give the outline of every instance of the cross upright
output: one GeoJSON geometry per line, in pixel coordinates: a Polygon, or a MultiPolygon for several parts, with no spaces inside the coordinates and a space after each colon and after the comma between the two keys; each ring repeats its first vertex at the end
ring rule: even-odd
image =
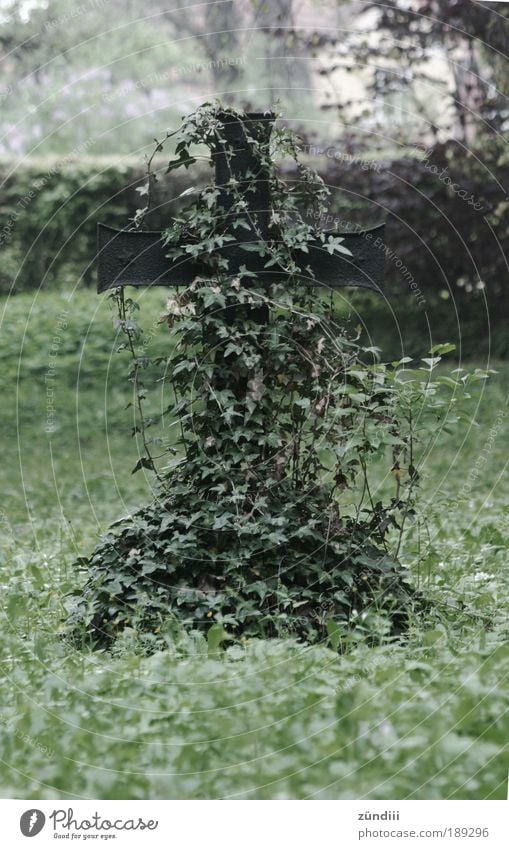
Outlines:
{"type": "MultiPolygon", "coordinates": [[[[273,113],[249,113],[242,117],[225,112],[218,115],[222,128],[222,142],[215,153],[215,185],[220,191],[224,214],[218,225],[224,233],[228,228],[228,194],[220,190],[234,177],[237,189],[246,201],[246,225],[240,238],[238,229],[234,231],[235,239],[227,242],[218,251],[228,262],[228,272],[234,276],[243,266],[266,282],[281,281],[287,272],[272,268],[264,269],[264,259],[248,248],[251,244],[269,236],[271,206],[270,189],[260,160],[248,139],[256,138],[261,150],[268,152],[274,117],[273,113]]],[[[189,284],[199,275],[206,273],[199,257],[167,258],[162,233],[157,231],[119,230],[98,224],[98,292],[128,285],[139,287],[159,285],[169,287],[189,284]]],[[[352,286],[382,292],[384,264],[383,237],[385,224],[357,232],[324,231],[327,236],[340,237],[351,254],[330,253],[319,239],[310,244],[308,253],[295,251],[296,265],[305,270],[299,275],[311,285],[333,288],[352,286]]]]}
{"type": "MultiPolygon", "coordinates": [[[[98,291],[120,287],[183,286],[186,291],[169,300],[167,320],[172,327],[176,316],[184,317],[173,332],[176,343],[163,361],[168,397],[168,418],[182,427],[174,443],[183,449],[160,473],[151,503],[117,523],[89,560],[90,578],[85,590],[85,611],[95,610],[90,633],[114,637],[140,608],[141,630],[152,630],[166,603],[174,620],[209,630],[212,622],[231,623],[236,632],[266,636],[294,633],[305,638],[322,635],[329,616],[347,619],[364,591],[359,580],[365,573],[350,554],[365,543],[372,563],[375,552],[386,565],[387,553],[372,546],[372,522],[341,514],[335,491],[357,478],[357,464],[334,448],[357,427],[362,403],[341,391],[350,380],[364,386],[351,364],[362,364],[355,343],[346,338],[333,339],[334,323],[328,303],[310,296],[307,286],[335,287],[355,286],[380,292],[384,275],[383,225],[359,232],[320,232],[305,227],[297,206],[301,188],[286,202],[284,185],[273,177],[269,143],[275,115],[269,113],[206,112],[176,146],[182,164],[188,164],[186,139],[205,140],[215,159],[215,187],[207,189],[175,225],[167,239],[161,232],[121,231],[98,225],[98,291]],[[331,457],[330,470],[323,464],[322,449],[331,457]]],[[[385,567],[373,567],[373,580],[380,595],[385,567]]],[[[135,468],[156,469],[144,442],[148,457],[141,457],[135,468]]],[[[321,194],[308,178],[311,199],[321,194]]],[[[365,415],[380,423],[367,403],[365,415]]],[[[139,360],[136,356],[132,381],[135,385],[139,360]]]]}

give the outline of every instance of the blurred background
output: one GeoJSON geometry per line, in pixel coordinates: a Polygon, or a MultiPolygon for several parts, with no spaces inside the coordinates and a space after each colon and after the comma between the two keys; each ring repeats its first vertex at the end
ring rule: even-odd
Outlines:
{"type": "MultiPolygon", "coordinates": [[[[0,796],[21,799],[164,799],[183,798],[506,799],[508,774],[509,658],[509,476],[507,470],[509,360],[509,149],[509,3],[472,0],[384,0],[380,3],[312,0],[0,0],[0,399],[0,522],[1,628],[0,796]],[[154,476],[146,467],[132,475],[145,451],[128,371],[130,359],[108,298],[96,293],[96,223],[125,228],[145,202],[146,162],[155,144],[199,104],[217,98],[245,109],[276,109],[282,122],[301,134],[305,162],[318,170],[330,188],[329,208],[319,227],[344,230],[386,222],[386,297],[350,289],[337,290],[336,306],[363,344],[380,346],[383,358],[424,357],[435,342],[456,344],[439,369],[495,367],[498,373],[473,385],[464,418],[449,430],[438,428],[410,461],[418,471],[421,511],[407,527],[401,562],[430,602],[430,615],[400,645],[387,640],[385,620],[358,617],[339,660],[325,646],[307,647],[276,641],[232,645],[221,659],[202,641],[169,639],[168,651],[142,657],[155,646],[128,628],[113,653],[72,651],[58,633],[68,614],[67,597],[86,578],[78,558],[88,557],[108,525],[152,500],[154,476]]],[[[183,190],[211,179],[206,165],[165,173],[173,151],[170,139],[154,163],[159,179],[149,227],[167,227],[183,190]]],[[[134,289],[145,335],[137,350],[144,358],[167,357],[176,339],[159,320],[169,290],[134,289]]],[[[173,444],[177,422],[167,414],[169,386],[162,363],[145,369],[146,419],[157,421],[150,433],[173,444]]],[[[400,464],[379,482],[399,492],[400,464]]],[[[277,162],[286,177],[293,178],[291,161],[277,162]]],[[[452,384],[451,406],[461,395],[452,384]]],[[[153,442],[162,465],[168,458],[153,442]]]]}
{"type": "MultiPolygon", "coordinates": [[[[4,293],[95,287],[95,231],[98,220],[122,228],[143,204],[139,192],[153,144],[203,101],[214,99],[252,110],[276,108],[283,122],[300,132],[305,157],[331,187],[330,210],[321,225],[326,229],[347,229],[387,221],[387,301],[358,291],[348,295],[348,308],[372,341],[390,354],[420,354],[436,341],[455,341],[462,356],[508,356],[509,148],[509,62],[509,3],[462,0],[389,0],[383,3],[331,0],[223,0],[207,3],[175,0],[0,0],[0,256],[0,291],[4,293]]],[[[168,225],[176,197],[190,184],[207,178],[208,172],[194,168],[183,177],[163,174],[172,152],[169,143],[155,165],[160,177],[152,228],[168,225]]]]}

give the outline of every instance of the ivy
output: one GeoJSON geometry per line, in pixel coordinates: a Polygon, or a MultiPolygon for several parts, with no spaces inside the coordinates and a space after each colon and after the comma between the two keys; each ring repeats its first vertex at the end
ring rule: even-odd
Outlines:
{"type": "MultiPolygon", "coordinates": [[[[207,271],[169,297],[163,317],[173,340],[168,357],[156,360],[173,395],[172,418],[179,424],[181,457],[172,445],[163,453],[163,467],[152,455],[143,406],[142,370],[148,363],[134,348],[139,332],[132,305],[119,292],[113,294],[131,357],[131,374],[145,454],[135,468],[158,469],[153,502],[117,524],[83,565],[86,577],[85,589],[76,596],[70,627],[85,629],[94,643],[103,645],[133,623],[141,630],[154,630],[166,616],[208,632],[211,650],[229,636],[295,634],[306,640],[336,639],[337,627],[373,608],[387,613],[393,633],[402,630],[415,595],[398,557],[407,521],[415,521],[419,466],[416,446],[434,437],[436,425],[454,420],[453,400],[442,392],[448,379],[459,393],[473,376],[434,376],[444,346],[411,370],[407,361],[382,364],[376,348],[365,348],[335,319],[335,298],[308,283],[311,272],[303,262],[311,242],[321,239],[327,252],[346,252],[339,238],[321,235],[309,223],[309,210],[323,210],[328,191],[319,177],[299,163],[299,140],[285,128],[275,128],[270,145],[264,129],[243,123],[248,143],[256,153],[257,173],[269,181],[273,206],[268,234],[262,231],[256,216],[248,213],[244,188],[233,178],[219,191],[213,185],[193,194],[191,202],[164,233],[168,257],[200,256],[207,271]],[[227,255],[218,250],[234,238],[232,227],[268,268],[285,269],[284,282],[270,281],[243,266],[240,273],[229,273],[227,255]],[[299,181],[286,185],[275,162],[289,156],[298,163],[299,181]],[[391,479],[392,494],[379,495],[377,479],[391,479]]],[[[223,108],[208,103],[187,118],[175,134],[176,156],[169,168],[187,167],[197,146],[207,146],[211,163],[223,142],[223,108]]],[[[244,123],[246,116],[232,109],[227,112],[244,123]]]]}

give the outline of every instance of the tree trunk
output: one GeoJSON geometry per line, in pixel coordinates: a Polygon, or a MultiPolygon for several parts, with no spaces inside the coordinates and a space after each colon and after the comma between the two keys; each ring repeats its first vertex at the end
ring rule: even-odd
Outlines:
{"type": "Polygon", "coordinates": [[[281,94],[289,90],[295,90],[308,94],[311,88],[311,81],[306,50],[297,37],[293,7],[293,0],[257,0],[253,3],[254,11],[253,25],[256,29],[265,33],[266,47],[265,59],[270,92],[273,100],[277,99],[281,94]]]}
{"type": "Polygon", "coordinates": [[[205,49],[211,63],[211,72],[214,83],[215,93],[223,102],[230,103],[235,99],[235,91],[243,74],[239,34],[241,24],[237,2],[209,3],[206,8],[205,21],[207,34],[204,43],[205,49]]]}

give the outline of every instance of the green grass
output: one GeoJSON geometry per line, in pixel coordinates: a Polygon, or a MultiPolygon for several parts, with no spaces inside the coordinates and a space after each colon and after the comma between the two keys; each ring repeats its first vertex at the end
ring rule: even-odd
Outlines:
{"type": "MultiPolygon", "coordinates": [[[[88,551],[107,524],[150,496],[150,479],[130,472],[139,454],[131,435],[122,357],[112,354],[114,343],[108,306],[92,293],[80,292],[67,301],[54,293],[6,300],[2,328],[2,503],[0,512],[2,607],[0,743],[0,796],[26,798],[437,798],[505,798],[509,763],[509,642],[508,605],[509,482],[505,470],[509,424],[507,413],[507,364],[470,402],[474,424],[462,423],[454,433],[440,434],[426,459],[421,495],[428,505],[426,523],[410,530],[402,555],[418,583],[437,604],[428,620],[415,620],[404,643],[386,641],[382,620],[374,646],[367,645],[361,620],[341,656],[325,645],[310,647],[287,640],[241,642],[211,653],[203,636],[167,633],[167,649],[147,657],[135,632],[126,633],[111,654],[73,650],[57,636],[65,615],[65,592],[76,586],[75,557],[88,551]],[[55,430],[47,434],[47,372],[53,335],[60,335],[52,382],[55,430]],[[61,310],[67,310],[67,326],[57,331],[61,310]]],[[[155,320],[164,297],[160,292],[145,295],[147,322],[155,320]]],[[[165,348],[165,330],[158,329],[152,349],[165,348]]]]}

